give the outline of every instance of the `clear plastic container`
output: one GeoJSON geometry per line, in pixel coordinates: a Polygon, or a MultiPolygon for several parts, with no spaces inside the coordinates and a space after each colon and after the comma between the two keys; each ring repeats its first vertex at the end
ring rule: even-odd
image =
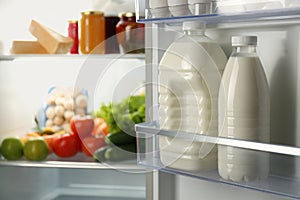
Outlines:
{"type": "MultiPolygon", "coordinates": [[[[159,66],[159,122],[162,129],[178,131],[182,131],[213,136],[217,136],[217,98],[221,74],[228,59],[219,45],[207,37],[204,33],[205,24],[195,21],[188,21],[183,23],[183,28],[185,35],[173,42],[164,54],[159,66]]],[[[172,138],[161,136],[159,139],[160,152],[161,160],[164,165],[169,167],[191,171],[207,170],[216,168],[217,164],[217,150],[215,145],[211,144],[189,141],[178,138],[172,138]]]]}
{"type": "MultiPolygon", "coordinates": [[[[261,62],[256,52],[257,36],[233,36],[232,41],[233,51],[225,68],[219,92],[219,137],[225,137],[267,143],[270,141],[270,97],[267,79],[261,62]]],[[[227,180],[238,181],[251,181],[263,179],[268,176],[269,168],[269,154],[261,152],[249,151],[240,148],[218,145],[218,168],[220,176],[227,180]]]]}

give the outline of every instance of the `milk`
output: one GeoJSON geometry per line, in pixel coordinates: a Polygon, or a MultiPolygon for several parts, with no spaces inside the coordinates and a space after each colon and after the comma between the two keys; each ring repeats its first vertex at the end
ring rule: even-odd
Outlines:
{"type": "MultiPolygon", "coordinates": [[[[239,36],[233,38],[234,51],[230,57],[222,78],[221,85],[219,92],[219,136],[223,137],[262,142],[269,142],[270,101],[268,83],[260,60],[256,53],[256,37],[239,36]]],[[[268,175],[269,167],[269,156],[267,153],[232,147],[219,145],[218,150],[218,168],[220,176],[227,180],[238,181],[250,181],[262,179],[268,175]]]]}
{"type": "MultiPolygon", "coordinates": [[[[177,131],[185,131],[191,134],[201,134],[213,136],[217,136],[217,127],[218,123],[217,119],[217,100],[221,74],[227,62],[227,59],[222,49],[213,41],[204,35],[203,24],[198,22],[184,22],[183,27],[186,34],[171,44],[163,56],[159,66],[159,122],[162,129],[177,131]]],[[[181,138],[160,136],[159,139],[160,155],[161,161],[164,165],[173,168],[194,171],[213,169],[217,167],[217,150],[216,145],[186,140],[181,138]]]]}

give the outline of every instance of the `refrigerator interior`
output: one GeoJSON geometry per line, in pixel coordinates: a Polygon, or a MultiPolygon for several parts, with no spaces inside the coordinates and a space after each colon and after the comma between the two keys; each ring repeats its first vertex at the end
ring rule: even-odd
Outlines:
{"type": "MultiPolygon", "coordinates": [[[[8,136],[19,136],[24,134],[34,126],[33,117],[44,104],[48,89],[53,86],[77,87],[84,88],[88,91],[89,97],[89,111],[96,109],[103,103],[112,101],[117,102],[129,95],[141,90],[144,79],[144,59],[142,55],[122,57],[114,55],[109,57],[85,56],[71,57],[65,56],[17,57],[10,60],[0,60],[1,82],[0,92],[3,97],[0,102],[2,113],[0,117],[2,121],[1,126],[1,138],[8,136]]],[[[38,199],[57,200],[66,199],[106,199],[110,200],[145,199],[145,178],[146,174],[144,170],[129,170],[130,168],[119,169],[109,165],[91,170],[88,167],[90,163],[86,163],[87,167],[82,164],[82,169],[71,162],[69,166],[64,166],[64,160],[60,163],[63,167],[61,168],[54,163],[51,168],[46,164],[40,168],[40,163],[25,161],[20,161],[21,165],[25,163],[25,166],[20,166],[20,163],[12,164],[5,162],[8,166],[0,165],[1,180],[0,194],[0,198],[19,199],[21,198],[31,200],[38,199]],[[33,164],[33,167],[27,167],[26,164],[33,164]]],[[[84,156],[78,155],[75,161],[86,160],[84,156]]]]}
{"type": "MultiPolygon", "coordinates": [[[[12,40],[35,40],[28,30],[30,21],[34,19],[63,35],[67,35],[68,20],[75,19],[80,19],[80,12],[88,10],[94,10],[101,1],[88,0],[47,1],[30,0],[25,2],[4,0],[0,2],[0,21],[3,26],[0,35],[0,92],[1,96],[0,105],[1,111],[0,117],[1,121],[0,134],[1,139],[7,136],[14,136],[23,135],[34,126],[34,115],[44,106],[48,90],[52,87],[77,87],[86,89],[88,93],[88,112],[97,109],[103,103],[107,103],[112,101],[117,102],[129,95],[135,94],[143,90],[143,83],[145,79],[144,55],[103,55],[97,56],[79,55],[10,55],[10,48],[12,40]]],[[[0,161],[0,199],[50,200],[68,200],[85,199],[126,200],[133,199],[140,200],[145,199],[145,192],[146,172],[132,163],[126,163],[122,166],[104,165],[94,162],[91,157],[86,163],[80,161],[87,158],[80,154],[69,162],[30,162],[23,160],[14,162],[0,161]]],[[[131,4],[130,8],[134,8],[133,2],[128,1],[127,4],[131,4]]]]}
{"type": "MultiPolygon", "coordinates": [[[[236,35],[254,35],[258,36],[258,55],[260,56],[269,84],[271,100],[271,143],[296,147],[300,147],[299,122],[298,124],[300,111],[299,102],[299,96],[300,92],[299,85],[299,72],[300,62],[299,58],[300,48],[300,26],[298,15],[293,19],[282,19],[278,16],[277,20],[272,20],[256,17],[252,15],[253,19],[242,18],[236,18],[225,15],[223,20],[228,21],[222,23],[222,16],[201,18],[201,17],[173,17],[151,19],[151,14],[149,19],[140,19],[147,24],[148,35],[147,42],[149,50],[146,56],[148,63],[152,68],[147,70],[147,76],[149,85],[148,90],[148,94],[153,94],[148,101],[150,116],[148,121],[158,121],[158,64],[164,53],[168,47],[174,40],[182,35],[181,22],[188,20],[203,20],[208,23],[206,31],[206,35],[218,42],[229,58],[232,50],[231,43],[231,36],[236,35]]],[[[264,187],[257,189],[242,184],[238,187],[227,184],[222,184],[222,180],[204,176],[201,178],[189,173],[183,173],[185,176],[180,175],[182,171],[170,170],[159,164],[157,166],[155,161],[150,161],[159,149],[154,146],[154,153],[148,153],[151,157],[147,163],[147,154],[141,156],[141,163],[159,170],[153,174],[153,181],[158,184],[154,188],[154,199],[193,199],[205,198],[212,199],[286,199],[293,198],[298,199],[298,197],[288,197],[279,193],[275,195],[268,191],[262,192],[264,187]],[[163,185],[169,185],[173,193],[167,192],[163,189],[163,185]]],[[[278,154],[271,154],[270,170],[272,175],[279,175],[285,177],[292,177],[299,178],[300,174],[299,167],[300,166],[299,157],[287,156],[282,156],[278,154]]],[[[159,128],[152,131],[156,132],[153,135],[146,133],[141,137],[157,138],[159,128]]],[[[297,189],[297,185],[289,185],[282,188],[291,187],[297,189]]],[[[156,146],[154,141],[150,139],[150,145],[156,146]]]]}

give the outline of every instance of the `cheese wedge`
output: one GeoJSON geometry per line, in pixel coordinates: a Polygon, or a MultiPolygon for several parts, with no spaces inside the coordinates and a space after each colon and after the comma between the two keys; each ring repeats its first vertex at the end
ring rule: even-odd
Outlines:
{"type": "Polygon", "coordinates": [[[53,54],[61,54],[68,53],[73,43],[73,39],[69,37],[66,37],[60,34],[49,28],[42,25],[36,21],[32,20],[30,25],[29,30],[33,36],[35,36],[40,44],[46,49],[48,53],[53,54]]]}
{"type": "Polygon", "coordinates": [[[13,41],[12,44],[12,48],[11,46],[10,52],[13,54],[47,54],[48,52],[43,48],[39,42],[35,41],[13,41]]]}

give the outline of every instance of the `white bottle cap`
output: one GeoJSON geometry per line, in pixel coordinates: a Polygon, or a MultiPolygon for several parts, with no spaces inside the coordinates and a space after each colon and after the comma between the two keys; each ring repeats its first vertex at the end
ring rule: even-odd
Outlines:
{"type": "Polygon", "coordinates": [[[257,44],[257,36],[233,36],[232,39],[232,46],[245,46],[252,45],[256,46],[257,44]]]}
{"type": "Polygon", "coordinates": [[[198,21],[184,21],[183,24],[183,30],[199,30],[204,29],[206,28],[206,24],[204,22],[198,21]]]}

